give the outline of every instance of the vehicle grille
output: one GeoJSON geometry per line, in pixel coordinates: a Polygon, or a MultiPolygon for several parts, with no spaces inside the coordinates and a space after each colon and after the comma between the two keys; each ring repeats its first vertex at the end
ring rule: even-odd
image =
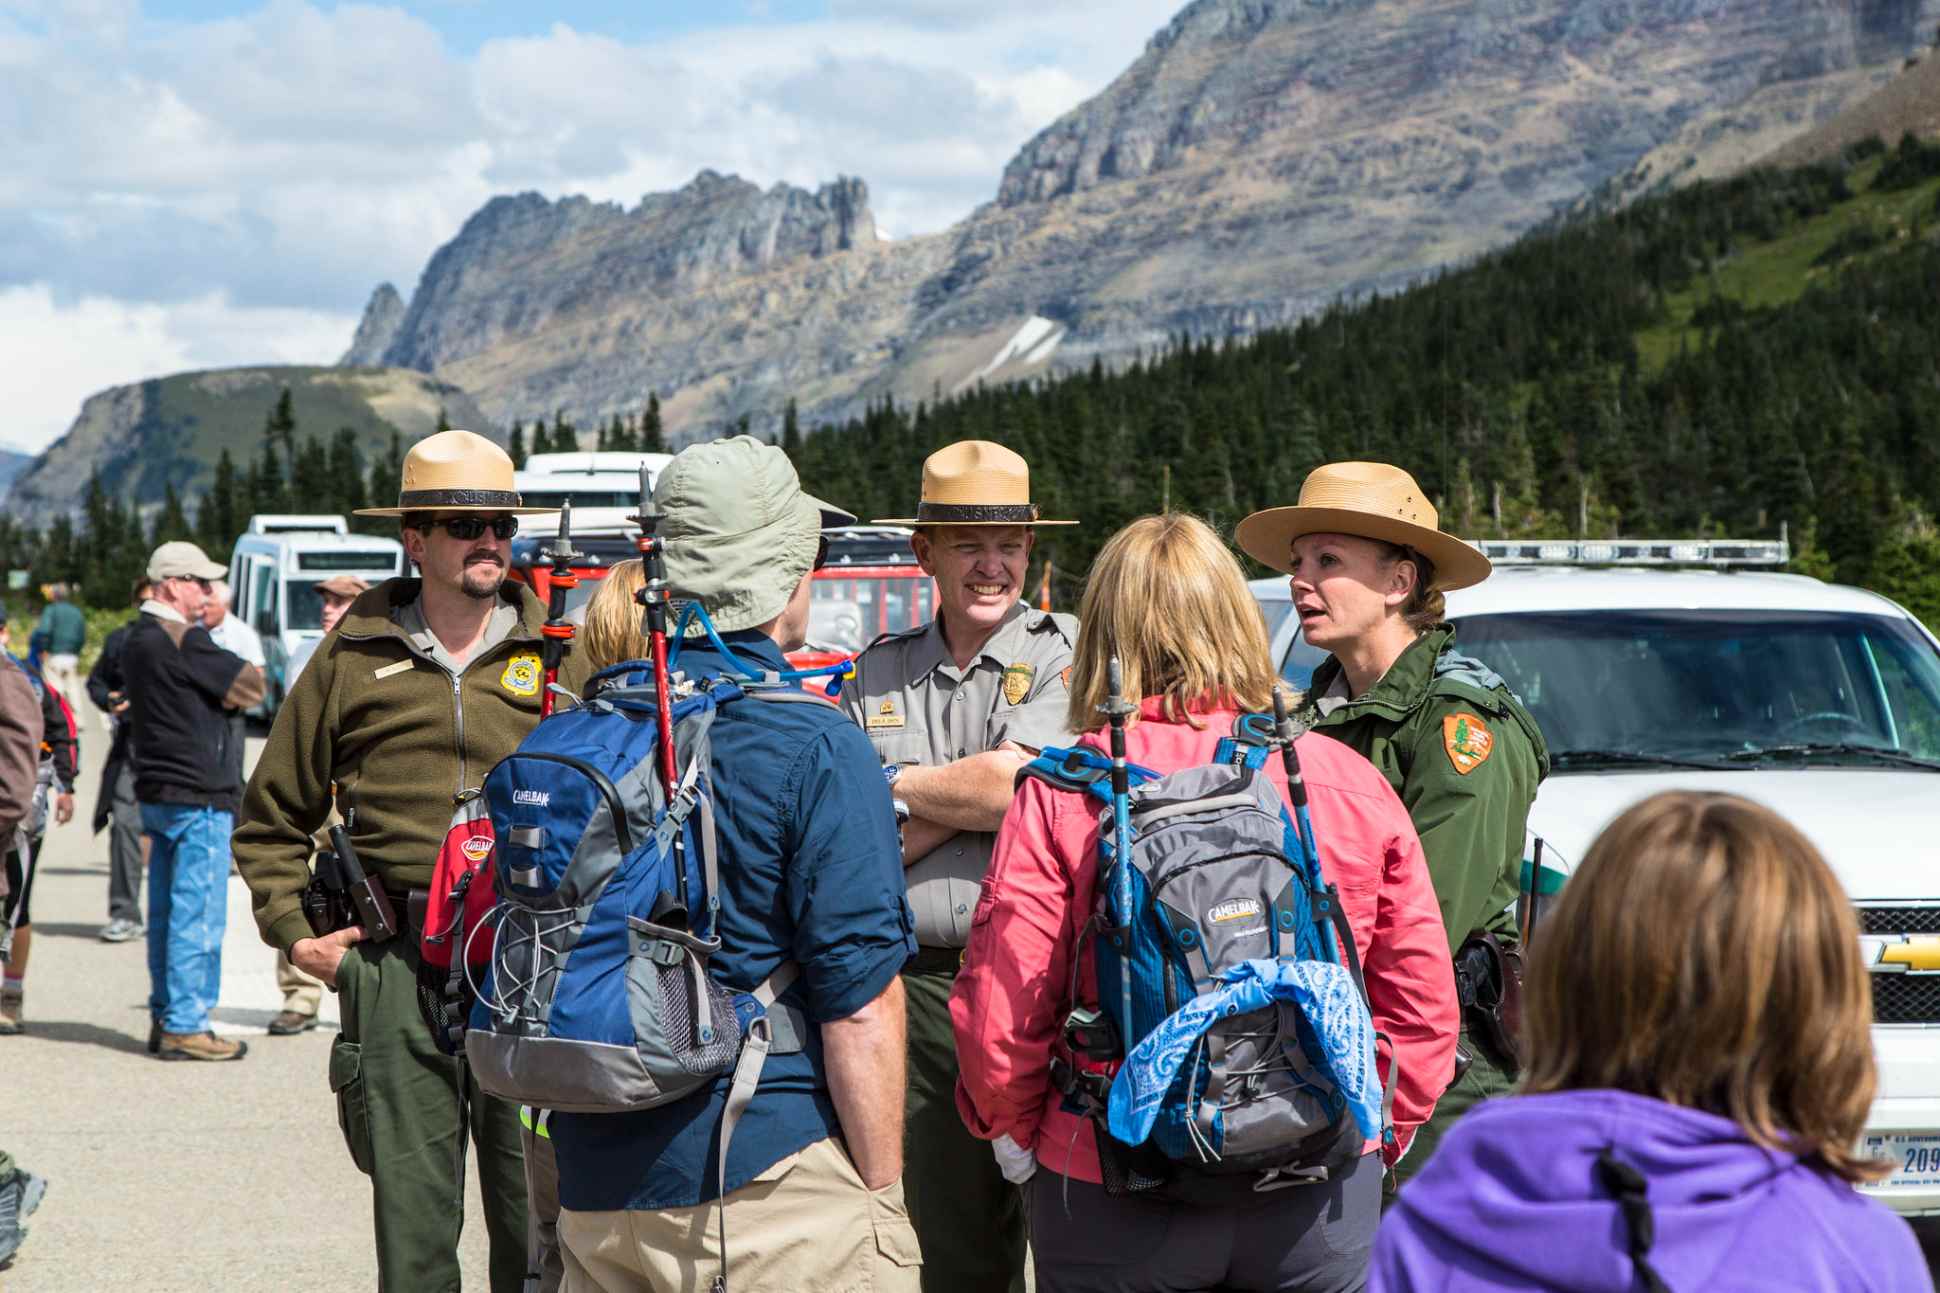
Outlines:
{"type": "Polygon", "coordinates": [[[1881,1024],[1940,1024],[1940,974],[1870,974],[1875,1022],[1881,1024]]]}
{"type": "Polygon", "coordinates": [[[1857,909],[1862,934],[1897,935],[1931,934],[1940,935],[1940,904],[1921,904],[1917,905],[1861,905],[1857,909]]]}

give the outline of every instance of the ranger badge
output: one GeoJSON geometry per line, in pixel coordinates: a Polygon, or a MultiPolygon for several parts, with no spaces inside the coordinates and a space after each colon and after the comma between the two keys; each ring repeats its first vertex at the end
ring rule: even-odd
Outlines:
{"type": "Polygon", "coordinates": [[[526,654],[513,657],[508,663],[501,677],[501,685],[509,692],[517,696],[530,697],[538,695],[542,671],[540,658],[535,655],[526,654]]]}

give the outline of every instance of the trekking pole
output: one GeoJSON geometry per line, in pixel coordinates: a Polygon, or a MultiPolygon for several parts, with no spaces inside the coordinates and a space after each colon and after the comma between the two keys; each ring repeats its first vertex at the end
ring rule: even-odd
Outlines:
{"type": "MultiPolygon", "coordinates": [[[[1310,818],[1307,792],[1295,745],[1297,734],[1282,689],[1276,684],[1272,690],[1275,730],[1305,864],[1308,868],[1310,885],[1318,887],[1323,883],[1317,845],[1310,818]]],[[[1334,933],[1332,924],[1322,924],[1322,936],[1331,943],[1334,933]]]]}
{"type": "MultiPolygon", "coordinates": [[[[1111,889],[1114,919],[1120,931],[1129,930],[1132,918],[1129,806],[1129,779],[1125,740],[1126,720],[1135,708],[1124,700],[1121,663],[1114,654],[1108,661],[1108,699],[1100,708],[1107,718],[1110,727],[1112,806],[1114,845],[1114,868],[1111,881],[1111,889]]],[[[1126,945],[1120,958],[1122,1001],[1128,1011],[1131,1003],[1131,958],[1126,945]]]]}
{"type": "Polygon", "coordinates": [[[581,554],[574,549],[570,535],[571,503],[569,498],[562,501],[558,531],[553,545],[540,553],[552,566],[548,589],[548,618],[542,627],[544,670],[544,685],[541,702],[541,719],[553,714],[559,666],[575,635],[575,627],[566,617],[566,604],[569,592],[578,585],[578,577],[572,570],[572,562],[581,554]]]}
{"type": "Polygon", "coordinates": [[[670,689],[667,677],[667,644],[669,591],[664,569],[664,540],[656,534],[661,517],[653,505],[649,470],[643,463],[639,476],[639,514],[631,518],[641,527],[637,547],[641,555],[645,580],[635,599],[644,609],[644,624],[651,647],[656,704],[660,729],[660,770],[667,801],[671,803],[679,783],[670,716],[670,689]]]}
{"type": "Polygon", "coordinates": [[[1540,917],[1544,839],[1538,834],[1534,839],[1531,861],[1528,866],[1526,887],[1521,895],[1525,918],[1522,933],[1522,943],[1525,955],[1532,944],[1535,930],[1540,917]]]}

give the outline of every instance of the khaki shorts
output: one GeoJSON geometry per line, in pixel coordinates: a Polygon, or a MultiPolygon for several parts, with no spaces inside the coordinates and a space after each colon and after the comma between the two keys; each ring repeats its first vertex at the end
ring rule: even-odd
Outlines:
{"type": "MultiPolygon", "coordinates": [[[[867,1190],[843,1144],[826,1138],[775,1164],[726,1198],[730,1293],[917,1293],[920,1287],[921,1252],[905,1204],[901,1180],[880,1191],[867,1190]]],[[[719,1273],[721,1232],[715,1203],[652,1211],[560,1212],[557,1233],[565,1258],[564,1293],[702,1293],[719,1273]]]]}

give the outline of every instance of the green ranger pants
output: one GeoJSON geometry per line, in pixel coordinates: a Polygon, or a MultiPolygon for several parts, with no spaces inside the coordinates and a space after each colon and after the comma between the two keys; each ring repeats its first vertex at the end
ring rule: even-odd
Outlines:
{"type": "Polygon", "coordinates": [[[1394,1176],[1398,1185],[1403,1185],[1422,1169],[1448,1130],[1466,1112],[1487,1099],[1509,1094],[1516,1080],[1505,1064],[1463,1027],[1457,1040],[1461,1048],[1475,1057],[1460,1079],[1448,1088],[1437,1102],[1430,1119],[1418,1128],[1407,1153],[1395,1169],[1394,1176]]]}
{"type": "Polygon", "coordinates": [[[969,1135],[956,1108],[957,1058],[948,1002],[959,960],[958,953],[924,949],[902,974],[907,1000],[908,1065],[906,1106],[905,1193],[910,1215],[922,1250],[922,1293],[1023,1293],[1026,1238],[1021,1192],[1002,1177],[989,1143],[969,1135]]]}
{"type": "Polygon", "coordinates": [[[489,1244],[492,1293],[519,1293],[526,1269],[527,1211],[517,1107],[482,1094],[464,1062],[438,1053],[416,1002],[417,949],[413,938],[399,937],[381,943],[361,942],[351,946],[337,973],[343,1028],[330,1053],[330,1080],[346,1142],[356,1166],[372,1178],[379,1288],[394,1293],[457,1293],[462,1284],[457,1249],[464,1217],[467,1129],[477,1149],[489,1244]]]}

